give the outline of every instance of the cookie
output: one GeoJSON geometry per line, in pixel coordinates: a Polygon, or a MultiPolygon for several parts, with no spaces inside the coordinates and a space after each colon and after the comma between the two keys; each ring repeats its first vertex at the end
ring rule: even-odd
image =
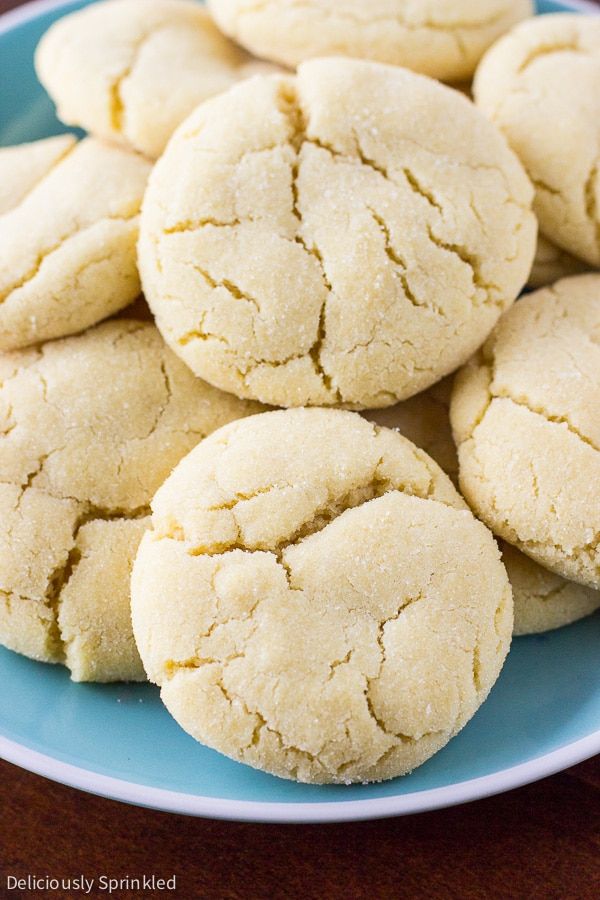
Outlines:
{"type": "Polygon", "coordinates": [[[482,61],[477,71],[474,86],[475,102],[502,130],[524,164],[536,188],[535,209],[543,233],[564,250],[597,267],[600,262],[600,19],[596,16],[559,14],[538,17],[521,24],[495,44],[482,61]]]}
{"type": "Polygon", "coordinates": [[[61,135],[25,144],[0,148],[0,216],[8,212],[24,200],[26,196],[74,146],[76,139],[73,135],[61,135]]]}
{"type": "Polygon", "coordinates": [[[83,334],[22,351],[0,355],[0,631],[1,644],[40,661],[67,663],[75,680],[138,680],[144,676],[131,631],[129,608],[129,574],[137,546],[146,525],[150,498],[175,464],[207,433],[239,416],[256,411],[256,407],[219,392],[199,380],[166,348],[155,328],[147,323],[121,320],[105,323],[83,334]]]}
{"type": "Polygon", "coordinates": [[[0,350],[11,350],[80,331],[128,305],[140,292],[136,255],[139,211],[150,166],[139,155],[87,138],[62,156],[13,208],[0,217],[0,350]]]}
{"type": "Polygon", "coordinates": [[[355,408],[384,407],[420,392],[467,360],[518,294],[530,271],[537,227],[529,205],[533,192],[520,164],[496,129],[459,92],[399,68],[355,60],[331,59],[303,63],[296,77],[256,77],[203,104],[180,128],[151,175],[142,213],[139,260],[145,294],[166,340],[196,374],[223,390],[278,406],[343,405],[355,408]]]}
{"type": "Polygon", "coordinates": [[[208,0],[208,5],[220,29],[257,55],[293,67],[305,60],[320,56],[338,55],[361,58],[402,66],[438,79],[451,81],[469,79],[485,50],[502,34],[519,21],[534,12],[531,0],[463,0],[451,3],[440,0],[424,3],[407,3],[403,0],[372,0],[368,3],[358,0],[276,0],[258,4],[252,0],[208,0]]]}
{"type": "Polygon", "coordinates": [[[527,286],[534,289],[550,285],[562,278],[584,273],[589,270],[585,263],[555,245],[540,233],[538,237],[537,249],[532,268],[528,279],[527,286]]]}
{"type": "Polygon", "coordinates": [[[589,587],[566,580],[539,565],[523,553],[505,542],[501,542],[502,556],[513,591],[514,605],[514,622],[513,635],[519,635],[546,632],[572,623],[591,614],[600,607],[600,592],[589,587]]]}
{"type": "Polygon", "coordinates": [[[273,67],[257,62],[221,34],[204,8],[186,0],[105,0],[61,18],[46,32],[37,49],[35,60],[38,77],[56,104],[58,117],[67,124],[80,126],[96,136],[122,143],[153,158],[160,156],[174,130],[200,102],[226,89],[238,80],[273,67]]]}
{"type": "Polygon", "coordinates": [[[145,673],[132,635],[129,586],[132,566],[142,535],[150,523],[148,517],[134,518],[119,517],[114,519],[93,519],[80,525],[73,548],[69,551],[67,575],[61,577],[62,583],[57,602],[57,616],[52,625],[54,638],[58,638],[58,653],[61,645],[65,657],[53,661],[63,662],[69,667],[72,679],[79,682],[145,681],[145,673]]]}
{"type": "Polygon", "coordinates": [[[512,602],[510,588],[493,537],[469,512],[447,477],[429,457],[397,433],[374,426],[353,412],[321,409],[296,409],[265,413],[218,430],[181,461],[153,499],[152,529],[142,539],[132,575],[132,614],[135,637],[149,678],[161,686],[161,698],[180,725],[196,739],[239,761],[286,778],[317,783],[380,780],[411,771],[447,743],[474,714],[499,674],[512,637],[512,602]]]}
{"type": "Polygon", "coordinates": [[[565,279],[523,298],[504,316],[479,355],[456,375],[451,406],[451,422],[458,447],[460,487],[471,506],[493,531],[557,574],[593,588],[600,588],[600,275],[591,274],[565,279]]]}
{"type": "MultiPolygon", "coordinates": [[[[569,624],[591,613],[600,606],[600,592],[560,577],[544,568],[505,541],[499,540],[499,546],[512,588],[514,608],[514,634],[519,635],[550,630],[569,624]]],[[[397,429],[402,435],[427,452],[450,478],[454,484],[458,484],[458,457],[452,434],[449,417],[452,378],[446,378],[427,391],[393,407],[382,410],[368,410],[363,415],[368,419],[384,426],[397,429]]]]}

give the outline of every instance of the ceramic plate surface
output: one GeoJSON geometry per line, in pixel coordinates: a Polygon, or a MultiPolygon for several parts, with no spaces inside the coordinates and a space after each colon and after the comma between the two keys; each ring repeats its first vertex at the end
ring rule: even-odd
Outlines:
{"type": "MultiPolygon", "coordinates": [[[[176,725],[160,702],[157,689],[148,685],[77,685],[70,682],[66,669],[35,663],[0,647],[0,755],[9,761],[50,778],[98,794],[146,806],[190,814],[251,821],[316,822],[373,818],[438,808],[493,794],[541,778],[600,752],[600,615],[550,634],[516,639],[503,671],[489,698],[471,722],[445,749],[409,776],[377,785],[307,786],[281,780],[245,767],[197,744],[176,725]]],[[[65,13],[88,4],[82,0],[39,0],[0,18],[0,146],[40,138],[65,131],[54,116],[53,107],[35,77],[32,58],[38,40],[51,23],[65,13]]],[[[573,9],[576,3],[540,2],[539,12],[573,9]]]]}

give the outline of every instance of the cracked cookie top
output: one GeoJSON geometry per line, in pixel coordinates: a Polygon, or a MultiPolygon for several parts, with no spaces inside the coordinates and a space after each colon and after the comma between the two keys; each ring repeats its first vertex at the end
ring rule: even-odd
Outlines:
{"type": "Polygon", "coordinates": [[[530,206],[532,189],[519,163],[495,128],[460,93],[400,68],[353,60],[331,59],[303,63],[296,77],[256,77],[201,106],[180,128],[151,175],[142,213],[139,259],[145,293],[164,338],[198,375],[231,393],[280,406],[341,405],[362,408],[387,406],[421,391],[467,360],[517,295],[529,272],[534,252],[536,225],[530,206]]]}
{"type": "MultiPolygon", "coordinates": [[[[600,607],[600,591],[566,579],[546,569],[505,541],[500,539],[499,545],[512,589],[514,608],[514,635],[543,632],[564,626],[590,614],[600,607]]],[[[455,485],[458,481],[458,457],[450,426],[449,411],[453,378],[446,378],[428,390],[395,406],[382,410],[369,410],[362,413],[366,418],[380,425],[398,429],[402,435],[426,451],[452,480],[455,485]]]]}
{"type": "Polygon", "coordinates": [[[137,643],[149,678],[159,684],[163,701],[180,724],[198,740],[238,760],[281,776],[312,782],[381,780],[412,770],[444,745],[475,712],[497,677],[508,649],[512,625],[512,595],[496,544],[487,529],[473,517],[447,477],[428,456],[396,432],[373,425],[353,412],[321,409],[296,409],[266,413],[228,425],[211,435],[182,460],[152,500],[152,528],[141,541],[132,576],[132,615],[137,643]]]}
{"type": "Polygon", "coordinates": [[[600,582],[600,275],[591,274],[565,279],[520,300],[501,321],[480,353],[456,376],[451,407],[451,420],[459,451],[459,477],[462,490],[472,507],[492,530],[548,568],[565,577],[599,589],[600,582]]]}
{"type": "Polygon", "coordinates": [[[105,323],[79,336],[49,343],[32,350],[0,354],[0,641],[12,649],[46,661],[67,663],[78,680],[108,680],[144,677],[129,624],[129,570],[148,515],[150,498],[175,464],[208,433],[227,422],[258,409],[200,382],[168,349],[153,326],[140,322],[122,320],[105,323]]]}
{"type": "Polygon", "coordinates": [[[9,211],[19,204],[25,197],[72,148],[76,142],[75,135],[65,134],[24,144],[0,148],[0,216],[9,211]]]}
{"type": "Polygon", "coordinates": [[[534,12],[531,0],[436,0],[415,3],[404,0],[294,0],[208,0],[209,9],[224,32],[259,56],[294,67],[304,60],[320,56],[337,55],[369,59],[402,66],[438,79],[451,81],[470,78],[481,55],[497,38],[517,22],[534,12]]]}
{"type": "MultiPolygon", "coordinates": [[[[9,210],[0,215],[0,350],[11,350],[80,331],[128,305],[140,292],[135,250],[140,207],[150,167],[140,156],[93,139],[86,139],[79,143],[71,142],[39,173],[39,177],[9,210]]],[[[3,176],[10,179],[13,170],[17,177],[34,152],[30,144],[23,148],[10,148],[8,157],[0,158],[3,176]]],[[[47,150],[49,141],[40,142],[39,154],[47,150]]]]}
{"type": "Polygon", "coordinates": [[[258,71],[274,70],[269,64],[259,63],[221,34],[206,11],[198,3],[185,0],[105,0],[63,17],[46,32],[37,49],[35,60],[38,77],[56,104],[58,117],[68,124],[82,127],[94,135],[125,144],[153,159],[159,157],[174,130],[200,102],[226,89],[239,80],[258,71]]]}
{"type": "Polygon", "coordinates": [[[596,16],[559,14],[538,17],[523,23],[502,39],[487,53],[477,71],[474,86],[475,102],[502,130],[525,166],[536,190],[534,206],[542,231],[563,249],[579,257],[593,266],[600,266],[600,19],[596,16]]]}

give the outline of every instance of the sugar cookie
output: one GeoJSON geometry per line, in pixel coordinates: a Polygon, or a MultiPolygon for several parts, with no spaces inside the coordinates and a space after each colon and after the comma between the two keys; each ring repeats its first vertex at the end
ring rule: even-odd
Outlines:
{"type": "Polygon", "coordinates": [[[520,164],[496,129],[459,92],[400,68],[353,60],[333,59],[303,63],[296,77],[255,77],[201,106],[180,128],[151,175],[142,213],[139,260],[145,294],[168,343],[200,377],[239,396],[281,406],[344,405],[362,408],[385,406],[423,390],[468,359],[525,283],[534,254],[536,223],[529,206],[533,192],[520,164]]]}
{"type": "Polygon", "coordinates": [[[535,289],[550,285],[562,278],[583,273],[590,270],[585,263],[556,246],[540,233],[538,237],[537,249],[532,268],[527,283],[528,287],[535,289]]]}
{"type": "Polygon", "coordinates": [[[538,17],[523,23],[502,39],[486,54],[477,71],[474,86],[475,102],[503,131],[524,164],[536,188],[535,208],[542,231],[563,249],[598,267],[600,262],[600,16],[558,14],[538,17]]]}
{"type": "Polygon", "coordinates": [[[174,130],[200,102],[224,90],[237,81],[259,71],[272,70],[272,66],[254,60],[220,33],[204,8],[187,0],[105,0],[63,17],[46,32],[37,49],[35,61],[39,78],[57,105],[58,117],[68,124],[80,126],[99,137],[124,143],[152,158],[160,156],[174,130]]]}
{"type": "Polygon", "coordinates": [[[567,580],[537,564],[527,556],[506,542],[501,542],[502,556],[513,591],[514,605],[514,636],[549,631],[572,623],[591,614],[600,607],[600,592],[589,587],[567,580]]]}
{"type": "MultiPolygon", "coordinates": [[[[591,613],[600,606],[600,592],[572,581],[568,581],[544,568],[505,541],[500,540],[499,545],[512,589],[514,606],[514,635],[551,630],[571,623],[591,613]]],[[[458,481],[458,460],[449,420],[449,412],[452,378],[447,378],[427,391],[393,407],[382,410],[367,410],[363,415],[370,420],[385,426],[398,429],[402,435],[427,452],[456,485],[458,481]]]]}
{"type": "Polygon", "coordinates": [[[266,413],[223,428],[196,447],[176,468],[153,499],[152,530],[142,538],[132,576],[132,618],[137,643],[149,678],[160,685],[162,700],[181,726],[197,739],[235,759],[286,778],[322,783],[379,780],[410,771],[442,747],[472,716],[496,680],[509,647],[512,625],[512,599],[504,567],[490,532],[472,516],[446,476],[429,457],[397,433],[374,426],[353,412],[319,409],[296,409],[266,413]]]}
{"type": "Polygon", "coordinates": [[[208,0],[208,6],[222,30],[257,55],[294,67],[304,60],[320,56],[339,55],[368,59],[402,66],[438,79],[451,81],[469,78],[485,50],[502,34],[517,22],[533,13],[532,0],[460,0],[450,3],[445,0],[432,0],[426,3],[408,3],[404,0],[305,0],[274,0],[258,4],[253,0],[208,0]]]}
{"type": "Polygon", "coordinates": [[[257,409],[202,383],[167,349],[153,325],[123,320],[105,323],[79,336],[44,344],[37,349],[0,355],[0,643],[41,661],[66,662],[76,680],[138,679],[144,677],[129,622],[129,570],[147,518],[149,499],[173,467],[203,436],[232,419],[257,409]]]}
{"type": "Polygon", "coordinates": [[[73,135],[61,135],[25,144],[0,148],[0,216],[17,206],[25,197],[74,146],[76,139],[73,135]]]}
{"type": "Polygon", "coordinates": [[[600,583],[600,275],[592,274],[567,278],[522,299],[504,316],[478,356],[456,375],[451,408],[452,429],[459,448],[459,478],[462,491],[474,510],[493,531],[557,574],[597,589],[600,583]]]}
{"type": "Polygon", "coordinates": [[[121,309],[135,299],[140,289],[135,250],[138,228],[138,215],[150,166],[135,154],[88,138],[76,145],[23,197],[18,205],[0,217],[0,350],[12,350],[45,340],[77,332],[121,309]]]}

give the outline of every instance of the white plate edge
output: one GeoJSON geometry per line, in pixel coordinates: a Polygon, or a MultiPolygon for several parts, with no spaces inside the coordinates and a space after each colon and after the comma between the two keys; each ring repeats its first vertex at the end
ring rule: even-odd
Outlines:
{"type": "MultiPolygon", "coordinates": [[[[30,1],[12,10],[0,15],[0,35],[16,26],[34,18],[41,13],[69,5],[74,0],[28,0],[30,1]]],[[[575,9],[592,13],[600,14],[598,6],[590,0],[561,0],[561,2],[567,3],[575,9]]]]}
{"type": "Polygon", "coordinates": [[[63,762],[0,736],[0,758],[56,782],[107,798],[154,809],[187,815],[250,822],[290,824],[356,821],[425,812],[484,798],[531,783],[570,767],[600,752],[600,731],[542,756],[503,770],[453,785],[389,797],[347,801],[327,801],[314,803],[243,801],[206,797],[158,788],[104,775],[63,762]]]}

